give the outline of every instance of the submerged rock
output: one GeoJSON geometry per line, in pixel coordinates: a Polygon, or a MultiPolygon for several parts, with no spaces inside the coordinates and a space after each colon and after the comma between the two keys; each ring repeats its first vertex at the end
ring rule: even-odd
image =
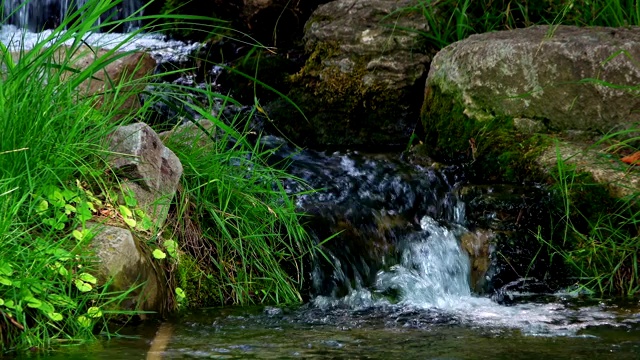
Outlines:
{"type": "Polygon", "coordinates": [[[305,28],[305,49],[310,56],[303,69],[292,78],[292,90],[287,94],[306,114],[306,119],[287,101],[281,100],[268,107],[275,126],[300,145],[359,145],[364,146],[405,145],[416,125],[423,85],[431,55],[431,51],[421,33],[430,30],[421,12],[411,10],[412,0],[338,0],[321,6],[313,13],[305,28]]]}

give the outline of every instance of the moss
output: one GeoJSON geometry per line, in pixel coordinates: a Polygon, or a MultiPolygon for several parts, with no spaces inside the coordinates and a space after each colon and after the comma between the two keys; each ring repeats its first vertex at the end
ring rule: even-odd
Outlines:
{"type": "Polygon", "coordinates": [[[222,295],[220,289],[220,285],[215,280],[215,278],[202,269],[195,259],[190,255],[183,253],[180,256],[180,261],[178,265],[177,273],[179,286],[185,291],[186,297],[185,304],[187,308],[200,308],[219,305],[222,305],[222,295]]]}
{"type": "Polygon", "coordinates": [[[404,124],[411,113],[418,114],[418,107],[408,107],[403,104],[420,104],[422,81],[416,81],[416,89],[394,91],[389,89],[387,84],[365,83],[364,79],[369,72],[366,67],[368,58],[343,59],[339,54],[343,54],[335,42],[317,43],[301,71],[290,77],[291,89],[287,96],[303,110],[308,120],[303,122],[298,111],[284,101],[272,105],[270,115],[277,123],[278,128],[299,145],[362,145],[385,144],[405,145],[415,124],[404,124]]]}
{"type": "Polygon", "coordinates": [[[535,155],[543,149],[542,144],[545,140],[541,136],[521,134],[516,131],[513,125],[513,118],[504,116],[493,115],[481,121],[467,116],[459,100],[451,95],[442,93],[437,86],[427,88],[421,117],[425,135],[424,147],[427,155],[439,162],[464,164],[468,167],[469,175],[478,182],[497,181],[517,182],[542,178],[534,163],[535,155]]]}

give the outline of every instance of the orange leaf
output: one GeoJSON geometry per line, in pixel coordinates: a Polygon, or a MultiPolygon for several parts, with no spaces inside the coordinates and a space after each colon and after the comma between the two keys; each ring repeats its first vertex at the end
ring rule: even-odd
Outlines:
{"type": "Polygon", "coordinates": [[[633,165],[640,165],[640,151],[624,157],[620,160],[628,164],[633,165]]]}

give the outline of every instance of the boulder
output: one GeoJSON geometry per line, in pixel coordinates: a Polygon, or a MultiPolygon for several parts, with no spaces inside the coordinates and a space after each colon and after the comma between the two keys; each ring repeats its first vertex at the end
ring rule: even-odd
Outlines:
{"type": "MultiPolygon", "coordinates": [[[[640,122],[640,99],[632,88],[640,82],[640,66],[636,63],[640,56],[640,28],[582,28],[567,26],[536,26],[530,28],[473,35],[443,49],[434,57],[427,80],[422,117],[430,156],[447,159],[476,158],[476,145],[489,145],[498,128],[503,133],[513,130],[520,133],[575,130],[605,133],[614,130],[626,129],[640,122]]],[[[512,139],[516,145],[522,139],[512,139]]]]}
{"type": "MultiPolygon", "coordinates": [[[[123,116],[137,111],[140,107],[140,101],[137,95],[145,88],[146,83],[139,80],[152,74],[156,66],[156,62],[149,54],[142,52],[133,52],[125,53],[115,52],[105,49],[93,49],[86,46],[80,46],[70,54],[71,48],[66,46],[61,46],[56,50],[53,60],[79,71],[84,71],[98,61],[107,65],[101,65],[91,78],[84,81],[78,86],[81,96],[91,97],[96,96],[95,108],[112,107],[108,110],[116,111],[118,115],[123,116]],[[117,94],[113,93],[117,88],[117,94]]],[[[63,74],[63,78],[71,78],[74,72],[68,71],[63,74]]]]}
{"type": "Polygon", "coordinates": [[[306,120],[288,101],[280,100],[266,107],[276,127],[300,145],[322,145],[368,146],[405,145],[413,131],[417,122],[423,86],[431,56],[425,37],[419,33],[430,30],[421,12],[409,10],[414,3],[410,0],[338,0],[320,6],[311,16],[305,27],[305,49],[309,57],[301,71],[292,77],[289,97],[306,115],[306,120]]]}
{"type": "Polygon", "coordinates": [[[110,291],[120,291],[124,292],[131,291],[126,301],[118,305],[120,310],[152,311],[165,314],[168,296],[167,283],[163,270],[159,267],[154,266],[150,256],[142,253],[131,232],[127,229],[89,222],[85,225],[96,235],[92,239],[91,246],[97,258],[98,267],[97,271],[98,279],[101,285],[108,284],[110,291]]]}
{"type": "Polygon", "coordinates": [[[108,160],[112,169],[121,179],[122,190],[125,194],[134,193],[139,207],[159,225],[163,224],[167,216],[170,204],[176,192],[183,169],[182,165],[176,155],[162,143],[157,133],[146,124],[142,123],[137,123],[126,126],[120,126],[109,138],[109,149],[112,153],[108,160]]]}

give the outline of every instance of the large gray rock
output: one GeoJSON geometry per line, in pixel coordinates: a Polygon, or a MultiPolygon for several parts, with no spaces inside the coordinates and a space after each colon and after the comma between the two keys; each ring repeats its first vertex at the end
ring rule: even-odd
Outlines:
{"type": "MultiPolygon", "coordinates": [[[[574,129],[607,132],[613,129],[625,128],[640,121],[640,99],[636,92],[623,87],[636,86],[640,83],[640,28],[591,28],[535,26],[530,28],[473,35],[443,49],[434,57],[427,82],[427,90],[451,96],[464,108],[464,113],[471,118],[482,120],[498,115],[536,120],[552,130],[574,129]],[[604,82],[614,84],[617,88],[604,86],[604,82]],[[599,81],[584,81],[595,78],[599,81]]],[[[427,102],[424,107],[432,105],[427,102]]]]}
{"type": "Polygon", "coordinates": [[[131,291],[125,303],[118,305],[121,310],[129,310],[152,311],[163,313],[167,311],[168,296],[167,283],[162,268],[153,264],[150,256],[143,254],[135,241],[131,232],[127,229],[89,222],[86,227],[96,234],[92,239],[91,246],[95,252],[98,262],[98,279],[101,285],[109,283],[109,291],[131,291]]]}
{"type": "Polygon", "coordinates": [[[306,114],[308,121],[304,120],[295,108],[283,101],[268,108],[277,127],[291,139],[301,144],[314,145],[365,145],[406,144],[417,122],[422,95],[423,84],[431,56],[425,37],[419,33],[428,31],[427,24],[421,12],[400,10],[415,4],[414,0],[338,0],[320,6],[311,16],[305,27],[305,50],[310,56],[302,70],[292,78],[292,90],[288,95],[306,114]]]}
{"type": "Polygon", "coordinates": [[[109,161],[112,168],[123,180],[122,187],[125,192],[133,191],[139,206],[159,225],[163,223],[167,216],[170,204],[176,192],[183,169],[182,165],[176,155],[169,149],[164,146],[157,133],[146,124],[142,123],[137,123],[120,127],[109,137],[111,155],[109,161]]]}

